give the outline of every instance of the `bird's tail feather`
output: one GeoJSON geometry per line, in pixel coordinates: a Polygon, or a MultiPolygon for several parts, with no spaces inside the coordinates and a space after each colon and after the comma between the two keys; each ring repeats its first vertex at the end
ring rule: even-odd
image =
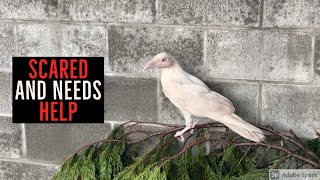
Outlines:
{"type": "Polygon", "coordinates": [[[259,142],[263,141],[265,137],[264,136],[262,133],[253,131],[247,129],[241,128],[241,127],[230,124],[224,124],[228,127],[241,136],[247,139],[251,140],[255,142],[259,142]]]}
{"type": "Polygon", "coordinates": [[[265,139],[265,135],[264,137],[262,130],[250,124],[234,114],[226,116],[224,116],[223,121],[219,121],[224,124],[232,130],[241,136],[247,139],[251,140],[255,142],[260,142],[264,140],[265,139]]]}

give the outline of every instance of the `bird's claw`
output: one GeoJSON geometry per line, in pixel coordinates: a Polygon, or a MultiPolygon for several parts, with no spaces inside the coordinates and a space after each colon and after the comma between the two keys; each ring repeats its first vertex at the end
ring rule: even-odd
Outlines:
{"type": "Polygon", "coordinates": [[[190,134],[191,136],[194,132],[194,128],[196,124],[197,123],[191,123],[191,127],[190,134]]]}
{"type": "Polygon", "coordinates": [[[184,142],[185,140],[183,136],[183,134],[189,130],[190,130],[190,134],[191,136],[194,132],[194,128],[196,124],[197,123],[190,123],[190,124],[183,129],[184,130],[179,131],[178,130],[174,136],[175,137],[179,140],[179,141],[184,142]]]}
{"type": "Polygon", "coordinates": [[[175,135],[173,136],[176,137],[179,141],[184,142],[184,138],[183,133],[182,131],[177,131],[175,135]]]}
{"type": "Polygon", "coordinates": [[[185,140],[183,136],[178,136],[177,138],[180,142],[184,142],[185,140]]]}

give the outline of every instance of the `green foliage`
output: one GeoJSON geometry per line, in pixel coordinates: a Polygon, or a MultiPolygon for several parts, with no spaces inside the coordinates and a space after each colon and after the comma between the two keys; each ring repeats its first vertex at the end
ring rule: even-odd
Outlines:
{"type": "Polygon", "coordinates": [[[125,149],[124,130],[121,125],[113,130],[105,142],[100,145],[96,144],[90,146],[85,150],[70,157],[61,165],[59,171],[54,175],[53,180],[72,180],[83,179],[88,180],[107,179],[111,179],[118,173],[123,170],[123,165],[121,157],[124,153],[125,149]],[[112,141],[116,139],[118,141],[112,141]]]}
{"type": "Polygon", "coordinates": [[[166,135],[157,145],[157,146],[148,153],[140,157],[136,158],[132,164],[128,166],[114,178],[116,179],[114,180],[133,179],[137,180],[142,179],[155,179],[160,176],[163,180],[163,176],[165,176],[164,172],[165,172],[163,167],[158,167],[158,166],[163,158],[166,157],[173,155],[177,150],[178,149],[174,149],[177,147],[176,141],[172,141],[173,139],[172,135],[166,135]]]}
{"type": "Polygon", "coordinates": [[[310,149],[314,152],[315,152],[316,155],[320,157],[320,138],[315,138],[317,139],[314,139],[307,141],[307,144],[310,149]]]}
{"type": "Polygon", "coordinates": [[[249,173],[247,173],[239,177],[231,177],[230,180],[263,180],[268,179],[268,170],[264,169],[255,169],[249,173]]]}
{"type": "MultiPolygon", "coordinates": [[[[206,155],[205,138],[203,131],[198,132],[195,140],[193,146],[189,145],[183,146],[188,148],[181,149],[178,142],[171,133],[164,135],[156,146],[149,152],[139,156],[138,157],[133,147],[137,148],[140,143],[128,145],[125,138],[124,126],[116,127],[105,141],[88,146],[81,152],[79,152],[70,157],[61,165],[59,170],[53,177],[54,180],[93,180],[97,179],[106,180],[112,179],[117,180],[203,180],[213,179],[218,180],[227,180],[268,179],[268,169],[257,169],[256,164],[257,156],[253,153],[248,153],[250,149],[239,148],[231,144],[226,144],[224,148],[218,151],[206,155]]],[[[307,142],[307,144],[319,157],[320,153],[320,144],[319,139],[307,142]]],[[[277,158],[274,162],[278,162],[277,158]]]]}

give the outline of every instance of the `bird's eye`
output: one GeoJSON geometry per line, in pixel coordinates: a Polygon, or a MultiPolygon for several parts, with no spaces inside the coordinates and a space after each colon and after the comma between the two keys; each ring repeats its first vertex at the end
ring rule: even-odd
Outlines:
{"type": "Polygon", "coordinates": [[[164,59],[163,57],[162,62],[166,61],[165,57],[164,59]]]}

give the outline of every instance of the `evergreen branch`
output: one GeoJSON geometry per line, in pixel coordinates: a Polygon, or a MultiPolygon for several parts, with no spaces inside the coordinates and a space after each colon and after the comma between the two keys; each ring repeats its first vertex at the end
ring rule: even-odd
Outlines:
{"type": "Polygon", "coordinates": [[[105,142],[111,142],[112,143],[117,142],[121,142],[121,140],[112,140],[105,139],[97,141],[96,141],[83,146],[74,153],[77,154],[86,148],[87,148],[93,145],[97,145],[102,143],[105,142]]]}
{"type": "Polygon", "coordinates": [[[258,145],[268,147],[282,151],[302,161],[307,162],[307,163],[312,165],[317,168],[320,168],[320,162],[317,162],[311,159],[308,159],[308,158],[295,153],[283,147],[276,146],[263,143],[247,142],[243,143],[235,143],[236,146],[247,146],[258,145]]]}
{"type": "Polygon", "coordinates": [[[173,137],[174,132],[183,128],[182,126],[169,125],[158,123],[134,121],[130,121],[115,128],[109,135],[107,139],[97,141],[84,146],[77,150],[75,154],[69,157],[61,166],[53,179],[57,180],[68,179],[110,179],[123,180],[130,179],[137,180],[152,179],[156,180],[169,179],[176,180],[183,179],[260,179],[267,177],[267,169],[260,169],[256,167],[267,155],[270,150],[276,150],[277,156],[272,160],[268,159],[267,162],[276,167],[283,165],[291,165],[290,163],[295,162],[298,168],[306,165],[310,165],[316,168],[320,168],[320,139],[315,139],[305,143],[292,132],[286,133],[275,130],[271,127],[258,125],[257,126],[266,132],[270,138],[267,142],[258,143],[250,142],[239,136],[233,136],[234,133],[220,123],[215,123],[200,124],[195,126],[195,132],[196,136],[195,140],[187,138],[188,144],[179,145],[179,141],[173,137]],[[139,147],[145,141],[153,137],[160,137],[160,140],[152,150],[144,154],[137,156],[133,147],[139,147]],[[140,125],[149,124],[169,127],[169,129],[152,131],[148,130],[135,130],[134,126],[140,125]],[[213,151],[206,156],[205,144],[209,142],[216,142],[215,146],[213,151]],[[143,133],[143,137],[132,140],[128,140],[129,135],[134,135],[143,133]],[[216,131],[209,128],[224,127],[227,131],[216,130],[216,131]],[[210,138],[211,134],[219,135],[219,138],[210,138]],[[216,149],[217,144],[222,144],[223,149],[216,149]],[[255,154],[264,153],[258,158],[255,154]],[[192,152],[197,149],[196,155],[192,152]],[[294,146],[294,150],[288,147],[294,146]],[[302,162],[301,166],[298,162],[302,162]],[[296,162],[293,160],[300,160],[296,162]]]}

